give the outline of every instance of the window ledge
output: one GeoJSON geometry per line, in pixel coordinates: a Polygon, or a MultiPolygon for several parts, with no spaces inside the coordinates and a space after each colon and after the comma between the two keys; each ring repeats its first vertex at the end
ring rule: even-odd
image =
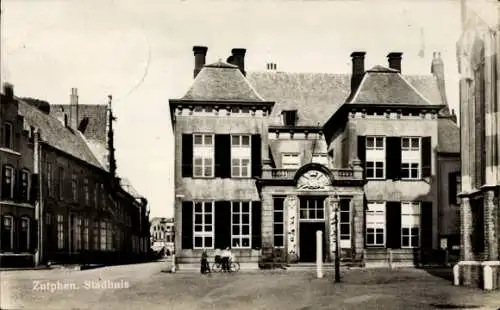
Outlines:
{"type": "Polygon", "coordinates": [[[9,153],[14,155],[21,156],[21,153],[13,150],[9,148],[1,147],[0,146],[0,151],[2,152],[9,153]]]}

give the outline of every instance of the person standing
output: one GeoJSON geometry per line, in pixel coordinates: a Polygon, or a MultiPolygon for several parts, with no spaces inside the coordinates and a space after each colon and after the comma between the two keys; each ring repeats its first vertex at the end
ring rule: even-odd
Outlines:
{"type": "Polygon", "coordinates": [[[210,273],[210,269],[208,261],[208,255],[205,249],[204,249],[202,253],[201,260],[201,270],[200,270],[202,274],[207,273],[207,272],[210,273]]]}

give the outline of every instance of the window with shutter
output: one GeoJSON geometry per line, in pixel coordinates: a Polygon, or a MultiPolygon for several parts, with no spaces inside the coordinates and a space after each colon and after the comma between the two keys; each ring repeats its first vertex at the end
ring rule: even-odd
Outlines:
{"type": "Polygon", "coordinates": [[[385,202],[370,202],[367,204],[366,219],[366,246],[384,246],[385,244],[386,217],[385,212],[386,207],[385,202]]]}
{"type": "Polygon", "coordinates": [[[420,247],[421,223],[421,206],[419,202],[401,202],[401,244],[402,248],[416,248],[420,247]]]}
{"type": "Polygon", "coordinates": [[[432,166],[431,165],[432,156],[431,137],[422,137],[421,140],[421,148],[422,148],[421,152],[422,160],[421,158],[422,172],[422,178],[431,177],[432,166]]]}
{"type": "Polygon", "coordinates": [[[6,165],[4,165],[2,171],[3,169],[2,176],[2,197],[5,199],[12,199],[14,198],[15,190],[15,171],[13,167],[6,165]]]}
{"type": "Polygon", "coordinates": [[[181,157],[181,167],[182,177],[192,177],[193,175],[193,136],[190,134],[183,134],[181,144],[182,142],[181,157]]]}
{"type": "Polygon", "coordinates": [[[193,177],[214,177],[214,134],[193,134],[193,177]]]}
{"type": "Polygon", "coordinates": [[[252,153],[251,136],[249,135],[231,135],[231,177],[251,177],[251,164],[252,166],[251,157],[252,153]]]}
{"type": "Polygon", "coordinates": [[[261,136],[257,134],[251,136],[251,144],[252,148],[251,153],[252,151],[251,157],[252,177],[256,178],[261,177],[262,171],[262,155],[261,136]]]}
{"type": "Polygon", "coordinates": [[[274,245],[276,247],[283,247],[284,245],[285,230],[284,229],[284,197],[274,197],[273,200],[274,204],[273,217],[273,223],[274,245]]]}
{"type": "Polygon", "coordinates": [[[221,135],[217,134],[214,139],[215,145],[214,153],[215,167],[215,177],[224,178],[231,178],[231,153],[232,155],[231,146],[231,135],[221,135]]]}
{"type": "Polygon", "coordinates": [[[366,137],[366,147],[365,170],[365,174],[367,179],[384,179],[385,177],[386,153],[385,141],[385,137],[379,136],[377,137],[373,136],[371,137],[366,137]]]}

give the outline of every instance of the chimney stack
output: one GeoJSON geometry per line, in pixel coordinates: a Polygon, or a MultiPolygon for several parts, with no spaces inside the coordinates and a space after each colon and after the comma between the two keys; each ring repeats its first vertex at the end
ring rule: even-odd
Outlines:
{"type": "Polygon", "coordinates": [[[196,78],[196,77],[206,63],[206,58],[208,47],[204,46],[193,46],[193,51],[195,59],[194,74],[194,78],[196,78]]]}
{"type": "Polygon", "coordinates": [[[74,130],[78,130],[79,117],[78,112],[78,93],[77,88],[71,88],[70,99],[70,103],[69,126],[74,130]]]}
{"type": "Polygon", "coordinates": [[[245,59],[246,49],[242,48],[233,48],[231,52],[232,54],[233,55],[228,58],[228,62],[237,66],[238,66],[243,75],[246,75],[244,57],[245,59]]]}
{"type": "Polygon", "coordinates": [[[5,82],[3,86],[3,90],[4,94],[7,98],[8,101],[13,100],[14,96],[14,88],[12,84],[5,82]]]}
{"type": "Polygon", "coordinates": [[[277,69],[277,64],[272,62],[270,62],[266,64],[266,67],[268,71],[276,71],[277,69]]]}
{"type": "Polygon", "coordinates": [[[387,55],[387,56],[390,68],[396,70],[400,73],[402,72],[401,70],[401,66],[402,54],[404,53],[398,52],[392,52],[387,55]]]}
{"type": "Polygon", "coordinates": [[[447,105],[446,87],[445,84],[444,67],[444,63],[441,57],[441,53],[439,52],[434,52],[433,55],[433,59],[431,65],[431,72],[434,76],[436,79],[441,98],[441,104],[448,106],[447,105]]]}
{"type": "Polygon", "coordinates": [[[363,77],[365,70],[364,66],[365,56],[365,54],[367,53],[358,51],[356,52],[351,53],[352,63],[352,67],[351,88],[351,92],[353,95],[359,86],[363,77]]]}

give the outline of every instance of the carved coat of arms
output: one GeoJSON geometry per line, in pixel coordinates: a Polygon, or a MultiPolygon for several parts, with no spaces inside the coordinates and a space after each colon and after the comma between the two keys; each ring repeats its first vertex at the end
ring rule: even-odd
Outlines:
{"type": "Polygon", "coordinates": [[[319,171],[315,170],[310,170],[303,174],[298,180],[297,185],[298,189],[317,190],[322,190],[326,189],[330,185],[330,181],[328,177],[323,173],[319,171]]]}

